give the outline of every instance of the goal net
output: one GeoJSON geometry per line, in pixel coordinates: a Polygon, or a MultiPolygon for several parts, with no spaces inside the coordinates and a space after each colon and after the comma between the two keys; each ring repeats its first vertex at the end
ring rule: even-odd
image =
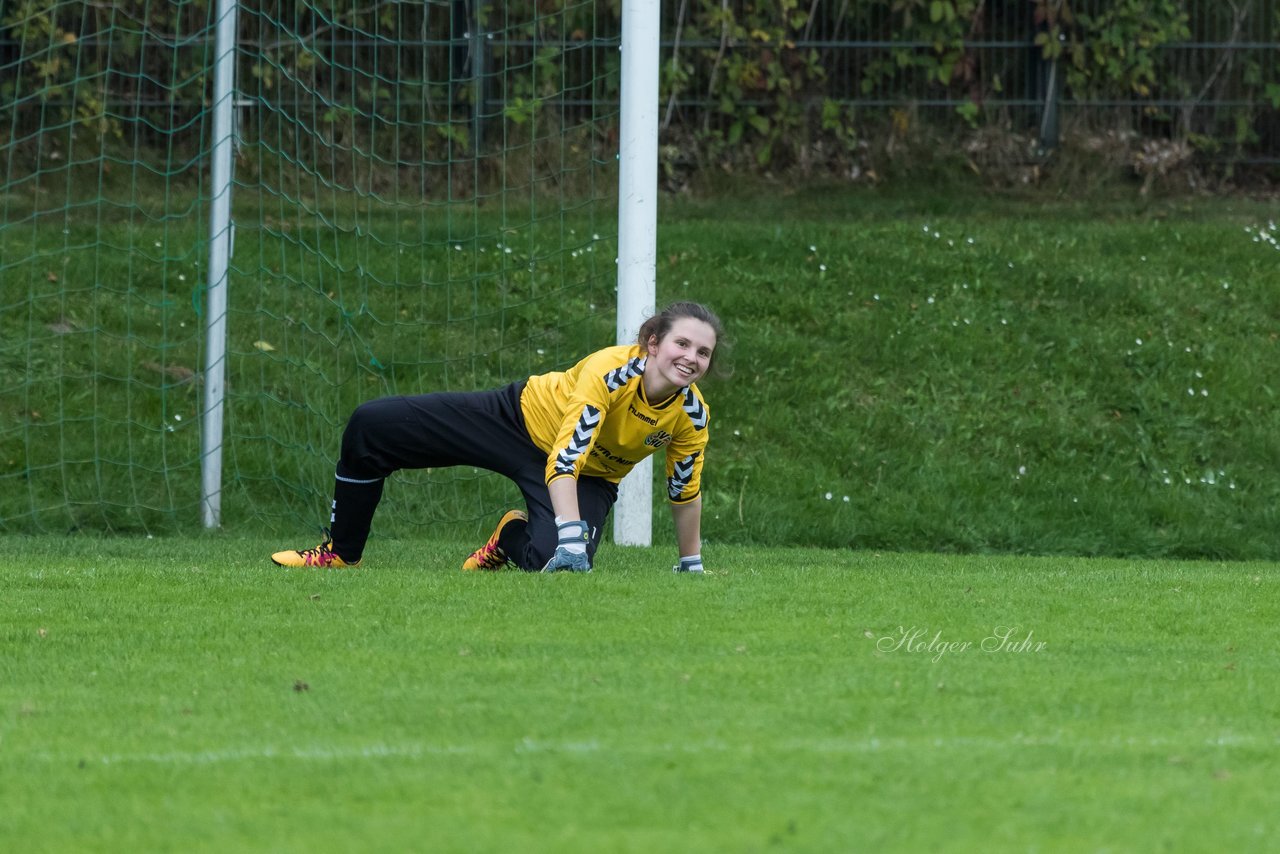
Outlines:
{"type": "MultiPolygon", "coordinates": [[[[237,9],[231,247],[227,277],[222,523],[228,528],[302,533],[324,522],[342,427],[356,404],[376,396],[491,387],[559,367],[614,339],[618,23],[600,18],[593,2],[304,2],[271,0],[237,9]]],[[[0,532],[91,530],[163,532],[196,528],[201,519],[201,418],[210,236],[211,70],[219,10],[214,1],[161,4],[125,0],[111,4],[7,2],[0,34],[0,261],[0,532]]],[[[478,529],[514,498],[506,481],[476,470],[398,473],[388,488],[377,528],[384,534],[438,525],[478,529]]]]}

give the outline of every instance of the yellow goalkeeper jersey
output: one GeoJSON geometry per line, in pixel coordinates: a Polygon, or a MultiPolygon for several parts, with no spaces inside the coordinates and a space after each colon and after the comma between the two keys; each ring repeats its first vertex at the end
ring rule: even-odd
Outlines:
{"type": "Polygon", "coordinates": [[[647,356],[639,345],[609,347],[593,353],[567,371],[531,376],[522,394],[521,405],[528,431],[534,443],[548,454],[546,477],[548,483],[560,477],[596,476],[618,483],[638,462],[660,450],[665,450],[668,499],[677,505],[691,501],[699,496],[704,453],[707,444],[709,411],[695,383],[680,389],[667,400],[651,402],[646,399],[642,382],[647,356]]]}

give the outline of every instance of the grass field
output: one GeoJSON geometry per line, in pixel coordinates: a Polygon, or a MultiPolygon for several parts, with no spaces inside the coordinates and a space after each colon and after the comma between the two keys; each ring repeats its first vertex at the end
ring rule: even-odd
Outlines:
{"type": "Polygon", "coordinates": [[[1280,661],[1276,655],[1280,571],[1275,564],[896,554],[835,550],[709,546],[707,577],[674,576],[668,549],[604,549],[592,576],[459,573],[455,567],[472,543],[380,540],[360,571],[280,571],[264,557],[282,542],[210,536],[189,539],[6,537],[0,580],[0,837],[8,851],[266,850],[601,851],[1265,851],[1280,842],[1280,661]]]}
{"type": "Polygon", "coordinates": [[[561,278],[532,245],[441,244],[447,251],[382,252],[351,234],[333,234],[337,268],[354,259],[361,275],[340,280],[279,225],[247,215],[237,259],[224,533],[197,535],[200,259],[182,253],[202,239],[194,223],[98,222],[88,215],[0,234],[0,464],[0,794],[0,842],[6,850],[519,851],[1269,851],[1280,847],[1280,661],[1276,654],[1280,487],[1280,272],[1275,200],[1054,200],[967,192],[775,191],[758,197],[664,200],[658,267],[659,299],[704,299],[722,311],[734,339],[735,377],[706,387],[715,424],[704,489],[705,578],[674,576],[666,510],[655,515],[654,550],[605,546],[592,576],[465,575],[455,568],[512,498],[505,482],[464,471],[393,477],[362,570],[329,573],[278,571],[265,558],[277,548],[310,545],[327,503],[341,422],[355,402],[380,393],[491,385],[563,363],[611,334],[610,304],[589,275],[612,246],[584,225],[561,278]],[[548,319],[548,305],[573,306],[573,322],[548,319]]]}
{"type": "MultiPolygon", "coordinates": [[[[735,377],[705,386],[713,424],[705,480],[708,538],[738,545],[1246,560],[1280,560],[1280,260],[1277,201],[1239,198],[1141,199],[1121,193],[1078,200],[990,193],[963,186],[869,190],[767,188],[736,196],[662,199],[657,299],[701,299],[721,310],[734,343],[735,377]]],[[[515,242],[495,211],[472,211],[485,238],[445,242],[445,223],[428,218],[433,232],[395,253],[364,235],[305,218],[289,231],[251,207],[241,212],[234,287],[223,503],[227,528],[236,534],[311,534],[328,502],[341,424],[360,401],[383,394],[494,386],[566,364],[613,339],[611,237],[585,222],[540,221],[533,236],[515,242]],[[568,225],[573,250],[544,257],[544,238],[568,225]],[[303,248],[332,243],[333,258],[303,248]]],[[[92,210],[11,226],[0,237],[0,439],[0,533],[189,534],[199,525],[200,299],[199,230],[194,223],[95,218],[92,210]]],[[[375,533],[416,537],[425,523],[436,536],[474,536],[512,500],[503,482],[454,471],[394,476],[375,533]]],[[[360,221],[372,233],[399,238],[406,224],[386,210],[360,221]]]]}

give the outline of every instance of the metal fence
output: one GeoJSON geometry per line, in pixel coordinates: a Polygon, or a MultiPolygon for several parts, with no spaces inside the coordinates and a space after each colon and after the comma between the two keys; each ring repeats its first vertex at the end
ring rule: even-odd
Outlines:
{"type": "MultiPolygon", "coordinates": [[[[809,105],[833,100],[868,120],[906,110],[936,123],[996,124],[1036,134],[1051,147],[1065,128],[1086,127],[1119,130],[1157,139],[1195,140],[1201,150],[1241,162],[1280,163],[1280,0],[990,0],[966,5],[967,17],[944,38],[921,21],[937,8],[960,8],[962,3],[811,0],[794,21],[774,25],[772,40],[747,26],[708,28],[707,3],[696,0],[663,0],[663,132],[735,122],[725,105],[726,68],[732,60],[786,68],[808,66],[800,91],[786,95],[809,105]]],[[[586,22],[585,31],[569,18],[568,3],[534,25],[504,26],[506,7],[491,0],[435,0],[419,6],[393,4],[395,19],[383,30],[336,20],[271,45],[252,19],[242,23],[241,90],[281,70],[269,64],[302,50],[324,57],[326,63],[405,90],[395,99],[401,114],[416,102],[425,118],[433,104],[451,121],[471,122],[474,140],[484,140],[483,125],[513,110],[513,79],[549,51],[555,55],[558,89],[544,103],[565,113],[616,114],[619,23],[602,4],[578,3],[571,12],[586,22]],[[407,69],[413,81],[394,79],[407,69]]],[[[149,125],[164,130],[198,112],[206,95],[202,74],[166,82],[163,73],[143,71],[105,74],[103,99],[114,112],[164,110],[168,116],[149,125]]],[[[735,93],[732,106],[776,111],[787,104],[763,83],[735,93]]],[[[5,107],[36,113],[77,106],[56,90],[36,98],[20,92],[5,107]]],[[[728,0],[716,5],[725,21],[741,23],[760,10],[751,0],[728,0]]],[[[204,36],[194,33],[171,44],[171,53],[208,54],[204,36]]],[[[21,44],[0,41],[0,78],[21,53],[21,44]]],[[[356,91],[333,94],[350,108],[377,115],[356,91]]],[[[10,122],[15,138],[24,128],[21,119],[10,122]]],[[[97,53],[110,56],[111,46],[103,43],[97,53]]],[[[377,1],[360,15],[384,7],[377,1]]],[[[287,0],[264,4],[284,8],[287,0]]]]}
{"type": "MultiPolygon", "coordinates": [[[[1121,18],[1116,0],[1082,0],[1058,4],[1011,0],[981,3],[958,46],[903,36],[900,18],[888,14],[884,5],[816,0],[792,51],[816,51],[827,82],[826,94],[863,112],[908,110],[944,122],[961,115],[1035,133],[1045,147],[1056,145],[1062,128],[1116,129],[1158,139],[1199,137],[1207,150],[1216,148],[1237,161],[1280,163],[1280,0],[1227,0],[1215,3],[1165,3],[1167,16],[1180,21],[1179,33],[1172,34],[1130,8],[1128,20],[1121,18]],[[1112,86],[1090,85],[1078,64],[1127,61],[1131,67],[1111,68],[1112,86]],[[1133,44],[1092,44],[1093,33],[1106,29],[1108,40],[1126,28],[1133,44]],[[938,81],[938,56],[951,52],[951,75],[945,83],[938,81]],[[1047,6],[1071,14],[1053,22],[1042,15],[1047,6]],[[1057,40],[1058,56],[1050,58],[1043,42],[1057,40]]],[[[714,106],[695,96],[689,99],[698,109],[714,106]]]]}
{"type": "MultiPolygon", "coordinates": [[[[691,1],[665,2],[662,45],[664,133],[682,127],[709,127],[736,121],[723,107],[722,59],[744,51],[785,67],[806,64],[814,57],[821,77],[796,97],[836,101],[869,121],[904,111],[935,124],[997,125],[1034,134],[1044,148],[1055,146],[1064,130],[1110,131],[1163,140],[1193,141],[1208,157],[1246,163],[1280,163],[1280,0],[1151,0],[1127,3],[1115,0],[994,0],[978,3],[959,40],[948,44],[920,36],[922,28],[905,27],[902,9],[914,5],[929,15],[930,3],[867,3],[856,0],[811,0],[802,24],[771,43],[741,31],[712,36],[689,25],[691,1]]],[[[580,43],[566,55],[584,63],[582,74],[567,68],[566,79],[585,79],[587,66],[598,70],[619,47],[617,36],[598,30],[589,50],[580,43]]],[[[617,93],[568,86],[558,104],[564,109],[585,109],[617,93]]],[[[500,93],[480,79],[476,115],[499,116],[506,107],[500,93]]],[[[763,86],[739,96],[734,106],[776,110],[779,97],[763,86]]],[[[503,50],[535,53],[542,44],[517,38],[502,40],[503,50]]],[[[485,68],[484,56],[468,52],[458,69],[485,68]]],[[[736,0],[722,4],[726,19],[734,20],[748,3],[736,0]]],[[[465,49],[491,49],[494,40],[473,39],[465,49]]]]}

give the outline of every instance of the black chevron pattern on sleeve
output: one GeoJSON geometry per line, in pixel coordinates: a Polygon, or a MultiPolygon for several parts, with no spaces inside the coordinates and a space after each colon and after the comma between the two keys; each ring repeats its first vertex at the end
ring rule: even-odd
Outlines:
{"type": "Polygon", "coordinates": [[[687,487],[693,476],[695,461],[699,454],[695,452],[674,464],[672,476],[668,478],[667,484],[669,497],[673,500],[680,499],[683,490],[687,487]]]}
{"type": "Polygon", "coordinates": [[[625,364],[605,374],[604,381],[609,392],[613,392],[623,387],[633,378],[643,375],[646,365],[646,359],[642,357],[634,357],[625,364]]]}
{"type": "Polygon", "coordinates": [[[554,469],[557,474],[573,475],[577,461],[590,446],[593,435],[601,420],[601,410],[589,405],[584,405],[582,413],[568,445],[561,449],[557,456],[554,469]]]}
{"type": "Polygon", "coordinates": [[[689,416],[696,430],[705,430],[708,423],[708,414],[706,409],[690,387],[686,387],[682,389],[683,399],[683,409],[689,416]]]}

